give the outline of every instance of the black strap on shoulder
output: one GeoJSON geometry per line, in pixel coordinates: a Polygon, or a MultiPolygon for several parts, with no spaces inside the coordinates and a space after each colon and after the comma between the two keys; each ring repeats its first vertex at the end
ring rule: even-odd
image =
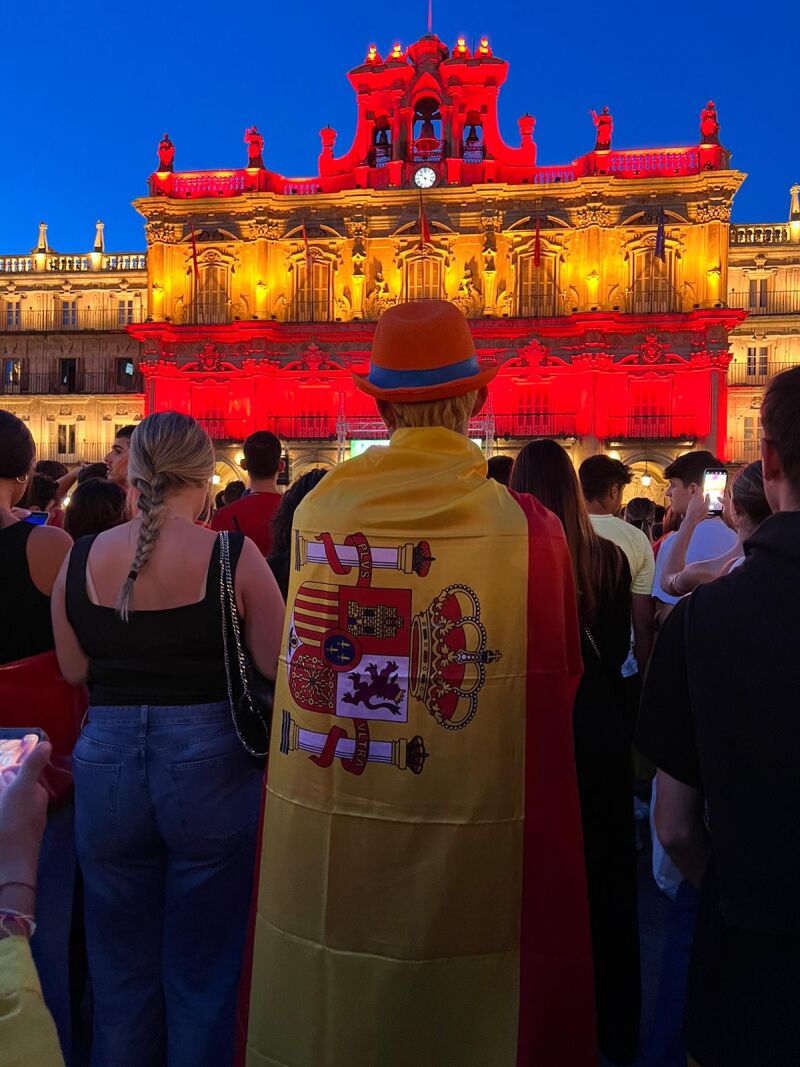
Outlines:
{"type": "Polygon", "coordinates": [[[232,531],[228,533],[231,570],[232,577],[235,577],[237,565],[242,552],[245,539],[245,535],[240,532],[232,531]]]}
{"type": "Polygon", "coordinates": [[[71,622],[74,614],[89,602],[88,594],[86,588],[86,576],[88,556],[92,546],[98,534],[81,537],[71,548],[66,578],[65,598],[67,615],[71,622]]]}

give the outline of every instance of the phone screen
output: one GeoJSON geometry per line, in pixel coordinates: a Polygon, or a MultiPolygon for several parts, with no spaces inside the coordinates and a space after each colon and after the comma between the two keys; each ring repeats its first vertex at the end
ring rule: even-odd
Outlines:
{"type": "Polygon", "coordinates": [[[32,512],[26,517],[24,521],[29,524],[42,525],[46,525],[49,515],[47,512],[32,512]]]}
{"type": "Polygon", "coordinates": [[[707,502],[709,514],[720,514],[723,509],[723,499],[728,477],[726,470],[705,470],[703,482],[703,495],[707,502]]]}
{"type": "Polygon", "coordinates": [[[13,738],[0,738],[0,792],[4,789],[9,783],[28,754],[40,741],[40,735],[35,733],[27,733],[22,736],[13,738]]]}

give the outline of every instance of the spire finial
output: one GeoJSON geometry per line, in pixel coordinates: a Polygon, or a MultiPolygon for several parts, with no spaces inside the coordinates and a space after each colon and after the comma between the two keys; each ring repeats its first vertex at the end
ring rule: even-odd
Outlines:
{"type": "Polygon", "coordinates": [[[427,31],[428,35],[432,35],[432,4],[433,0],[428,0],[428,10],[427,27],[427,31]]]}

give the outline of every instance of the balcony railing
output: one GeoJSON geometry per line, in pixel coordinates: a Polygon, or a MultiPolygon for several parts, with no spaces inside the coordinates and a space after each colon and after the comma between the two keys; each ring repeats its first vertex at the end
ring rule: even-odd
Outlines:
{"type": "Polygon", "coordinates": [[[410,161],[414,163],[438,163],[444,158],[445,141],[432,137],[419,137],[412,144],[409,155],[410,161]]]}
{"type": "Polygon", "coordinates": [[[500,413],[493,415],[495,436],[528,438],[545,437],[568,437],[576,435],[576,413],[529,412],[518,412],[514,413],[500,413]]]}
{"type": "Polygon", "coordinates": [[[325,323],[334,321],[331,301],[327,300],[296,299],[287,304],[285,320],[291,322],[314,322],[325,323]]]}
{"type": "Polygon", "coordinates": [[[176,316],[180,324],[191,325],[220,325],[227,324],[233,321],[232,309],[229,301],[223,297],[211,297],[193,301],[184,308],[183,313],[176,316]]]}
{"type": "Polygon", "coordinates": [[[729,387],[749,386],[754,387],[765,386],[777,375],[798,365],[788,362],[770,362],[766,364],[759,362],[754,363],[734,362],[729,365],[727,380],[729,387]]]}
{"type": "Polygon", "coordinates": [[[681,312],[682,304],[680,294],[673,290],[653,286],[643,285],[633,287],[628,293],[626,299],[626,311],[635,314],[660,314],[681,312]]]}
{"type": "Polygon", "coordinates": [[[144,317],[141,305],[132,308],[86,309],[71,306],[44,310],[19,308],[15,305],[11,306],[0,307],[0,333],[43,332],[118,331],[123,330],[130,324],[142,322],[144,317]]]}
{"type": "Polygon", "coordinates": [[[728,458],[729,462],[734,463],[748,464],[761,459],[761,449],[760,440],[756,439],[729,439],[728,444],[728,458]]]}
{"type": "Polygon", "coordinates": [[[57,442],[36,443],[36,460],[55,460],[68,465],[84,462],[91,463],[103,461],[110,450],[110,443],[92,441],[90,442],[76,442],[74,451],[66,452],[60,451],[57,442]]]}
{"type": "Polygon", "coordinates": [[[102,254],[99,263],[93,254],[55,254],[47,253],[42,256],[37,254],[0,256],[0,273],[35,273],[39,272],[68,273],[98,271],[108,272],[115,271],[146,271],[146,254],[124,252],[120,253],[102,254]]]}
{"type": "Polygon", "coordinates": [[[531,294],[521,294],[517,296],[517,316],[522,317],[552,317],[562,314],[562,302],[556,291],[555,285],[551,284],[541,287],[538,292],[531,294]]]}
{"type": "Polygon", "coordinates": [[[144,393],[143,377],[138,371],[131,375],[118,375],[114,372],[85,372],[78,370],[73,374],[69,373],[62,375],[55,371],[35,372],[23,372],[15,379],[0,381],[0,395],[81,395],[83,394],[122,395],[144,393]]]}
{"type": "Polygon", "coordinates": [[[732,245],[755,244],[788,244],[791,240],[791,231],[789,223],[780,223],[776,224],[742,225],[730,225],[729,242],[732,245]]]}
{"type": "Polygon", "coordinates": [[[744,309],[752,316],[788,314],[800,314],[800,290],[784,290],[782,291],[769,291],[765,293],[735,292],[730,292],[728,302],[730,307],[744,309]]]}
{"type": "Polygon", "coordinates": [[[697,435],[695,416],[681,416],[651,414],[631,415],[608,416],[609,440],[639,440],[643,439],[662,440],[681,440],[694,441],[697,435]]]}

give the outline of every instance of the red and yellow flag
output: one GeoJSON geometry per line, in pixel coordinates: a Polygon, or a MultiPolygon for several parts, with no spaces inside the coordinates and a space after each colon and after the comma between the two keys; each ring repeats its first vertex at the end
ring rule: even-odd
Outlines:
{"type": "Polygon", "coordinates": [[[596,1063],[591,951],[572,735],[572,708],[581,666],[572,572],[560,522],[530,497],[516,497],[487,477],[485,460],[473,442],[442,428],[396,431],[388,448],[373,448],[329,473],[298,510],[287,619],[277,688],[251,957],[246,965],[241,1061],[249,1066],[325,1067],[435,1065],[587,1067],[596,1063]]]}

